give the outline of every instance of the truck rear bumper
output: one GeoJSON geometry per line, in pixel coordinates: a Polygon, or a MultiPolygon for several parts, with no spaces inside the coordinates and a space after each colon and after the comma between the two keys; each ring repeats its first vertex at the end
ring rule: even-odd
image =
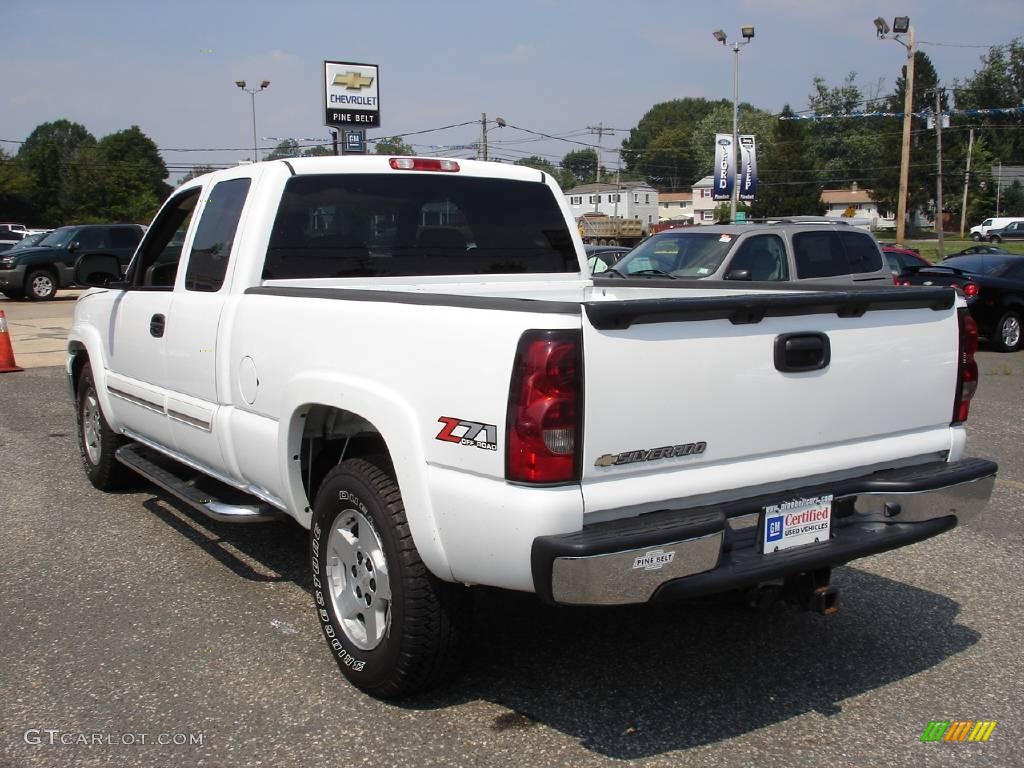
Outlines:
{"type": "Polygon", "coordinates": [[[536,592],[549,603],[580,605],[609,605],[683,599],[756,585],[803,572],[839,565],[855,559],[922,541],[967,521],[982,511],[992,492],[998,465],[984,459],[968,459],[955,463],[939,462],[871,474],[826,486],[818,485],[697,509],[657,511],[642,516],[585,526],[580,532],[535,538],[532,550],[532,568],[536,592]],[[763,507],[794,499],[814,497],[833,494],[831,537],[826,541],[765,554],[760,549],[763,507]]]}

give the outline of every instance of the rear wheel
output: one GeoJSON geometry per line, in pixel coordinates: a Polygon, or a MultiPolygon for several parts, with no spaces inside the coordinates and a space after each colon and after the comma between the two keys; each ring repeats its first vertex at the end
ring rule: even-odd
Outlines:
{"type": "Polygon", "coordinates": [[[971,233],[971,239],[976,242],[980,242],[983,239],[981,234],[979,233],[971,233]]]}
{"type": "Polygon", "coordinates": [[[311,528],[311,558],[315,606],[325,637],[339,667],[350,682],[367,693],[382,698],[399,698],[417,693],[453,678],[462,665],[466,636],[471,618],[468,590],[435,578],[421,561],[412,538],[399,489],[384,457],[347,460],[328,473],[317,493],[311,528]]]}
{"type": "Polygon", "coordinates": [[[52,273],[45,269],[40,269],[29,272],[26,278],[25,291],[28,298],[33,301],[39,301],[52,300],[56,294],[57,286],[57,282],[52,273]]]}
{"type": "Polygon", "coordinates": [[[993,345],[999,352],[1012,352],[1020,348],[1022,336],[1022,324],[1021,315],[1015,311],[1006,311],[998,322],[992,339],[993,345]]]}
{"type": "Polygon", "coordinates": [[[1002,242],[1002,238],[1000,236],[996,235],[992,235],[988,237],[990,243],[1000,243],[1002,242]]]}

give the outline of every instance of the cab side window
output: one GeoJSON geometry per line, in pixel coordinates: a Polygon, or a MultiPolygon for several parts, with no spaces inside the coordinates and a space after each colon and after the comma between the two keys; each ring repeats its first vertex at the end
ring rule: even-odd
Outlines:
{"type": "Polygon", "coordinates": [[[186,290],[194,291],[217,292],[223,284],[233,243],[241,214],[251,182],[247,177],[220,182],[214,186],[206,203],[191,247],[185,281],[186,290]]]}
{"type": "Polygon", "coordinates": [[[169,201],[145,236],[133,265],[130,281],[135,287],[168,290],[173,289],[184,240],[202,189],[196,188],[182,193],[169,201]]]}
{"type": "Polygon", "coordinates": [[[78,251],[91,251],[111,248],[110,247],[107,228],[98,227],[84,229],[78,232],[75,239],[78,244],[78,251]]]}

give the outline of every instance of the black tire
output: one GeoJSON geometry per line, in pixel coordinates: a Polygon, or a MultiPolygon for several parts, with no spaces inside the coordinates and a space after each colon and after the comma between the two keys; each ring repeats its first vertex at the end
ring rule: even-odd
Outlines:
{"type": "Polygon", "coordinates": [[[977,233],[972,233],[971,235],[971,239],[976,242],[981,242],[983,238],[981,234],[977,233]]]}
{"type": "Polygon", "coordinates": [[[111,430],[100,407],[91,370],[91,365],[87,363],[81,372],[77,389],[76,410],[78,445],[86,474],[93,486],[102,491],[113,491],[126,487],[133,478],[133,472],[116,460],[115,453],[118,448],[127,443],[127,439],[111,430]],[[91,423],[92,430],[87,430],[87,421],[91,423]]]}
{"type": "Polygon", "coordinates": [[[993,236],[989,236],[988,241],[991,243],[1000,243],[1002,242],[1002,238],[1000,236],[996,235],[991,235],[993,236]]]}
{"type": "Polygon", "coordinates": [[[311,561],[315,607],[325,638],[343,674],[352,684],[371,695],[384,699],[408,697],[455,678],[463,665],[471,621],[471,601],[467,588],[438,580],[427,569],[418,555],[406,518],[400,492],[384,457],[347,460],[327,473],[317,493],[311,525],[311,561]],[[384,601],[386,610],[383,634],[374,646],[363,614],[349,620],[349,630],[338,613],[337,602],[366,600],[370,607],[380,584],[368,579],[375,572],[379,578],[382,564],[387,577],[390,601],[378,600],[378,611],[384,601]],[[331,547],[331,535],[335,530],[356,531],[353,564],[345,563],[331,547]],[[375,551],[376,571],[366,571],[375,560],[359,558],[364,542],[375,551]],[[354,638],[361,621],[364,635],[357,639],[370,648],[361,648],[354,638]],[[372,531],[367,531],[362,522],[352,523],[358,516],[370,522],[372,531]],[[370,588],[360,593],[359,584],[370,588]]]}
{"type": "Polygon", "coordinates": [[[58,287],[58,281],[52,272],[47,269],[36,269],[28,272],[25,283],[25,295],[32,301],[46,301],[51,300],[55,297],[58,287]]]}
{"type": "Polygon", "coordinates": [[[991,340],[994,349],[1001,352],[1014,352],[1022,347],[1022,325],[1021,312],[1011,310],[1004,313],[996,324],[991,340]]]}

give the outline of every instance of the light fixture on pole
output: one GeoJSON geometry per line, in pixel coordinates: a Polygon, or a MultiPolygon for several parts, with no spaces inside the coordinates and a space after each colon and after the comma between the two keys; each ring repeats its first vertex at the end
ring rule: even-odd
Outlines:
{"type": "MultiPolygon", "coordinates": [[[[732,48],[734,55],[733,125],[732,134],[732,147],[734,168],[738,168],[739,164],[736,154],[738,150],[738,116],[739,58],[740,46],[749,44],[755,35],[754,25],[743,25],[740,30],[743,41],[733,43],[732,48]]],[[[738,194],[738,184],[734,183],[730,200],[730,221],[736,221],[738,194]]],[[[714,40],[728,47],[727,35],[723,30],[719,29],[713,32],[714,40]]]]}
{"type": "Polygon", "coordinates": [[[251,95],[252,117],[253,141],[253,163],[258,162],[258,151],[256,127],[255,106],[255,95],[266,89],[270,84],[270,80],[262,80],[259,89],[252,88],[252,89],[246,87],[246,81],[242,80],[235,80],[236,86],[247,93],[251,95]]]}
{"type": "Polygon", "coordinates": [[[914,30],[910,25],[909,16],[899,16],[894,18],[892,26],[892,38],[888,37],[890,29],[886,21],[880,17],[874,20],[877,36],[881,39],[893,39],[904,47],[907,52],[903,127],[899,190],[897,208],[896,241],[903,244],[905,235],[909,173],[911,118],[913,106],[914,67],[916,50],[914,30]],[[907,42],[902,41],[899,36],[907,34],[907,42]]]}

